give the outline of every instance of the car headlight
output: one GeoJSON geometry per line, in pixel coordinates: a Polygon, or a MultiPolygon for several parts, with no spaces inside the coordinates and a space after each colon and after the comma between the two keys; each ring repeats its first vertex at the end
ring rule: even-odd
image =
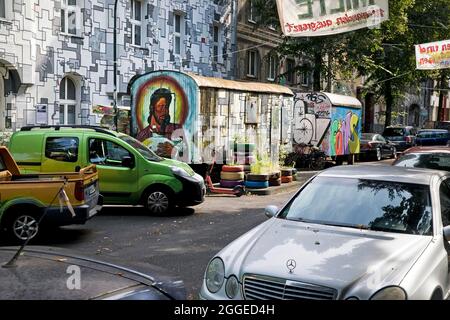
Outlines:
{"type": "Polygon", "coordinates": [[[380,290],[373,295],[370,299],[371,300],[406,300],[407,298],[406,292],[400,287],[396,286],[390,286],[392,287],[387,287],[380,290]]]}
{"type": "Polygon", "coordinates": [[[225,271],[224,265],[222,259],[215,257],[209,264],[206,271],[206,275],[205,279],[207,288],[210,292],[215,293],[219,291],[222,286],[224,281],[225,271]]]}
{"type": "Polygon", "coordinates": [[[226,282],[225,289],[226,295],[231,299],[235,298],[239,291],[239,283],[237,278],[233,275],[229,277],[226,282]]]}
{"type": "Polygon", "coordinates": [[[182,177],[189,178],[191,177],[186,170],[183,169],[178,167],[172,166],[170,167],[173,174],[182,177]]]}

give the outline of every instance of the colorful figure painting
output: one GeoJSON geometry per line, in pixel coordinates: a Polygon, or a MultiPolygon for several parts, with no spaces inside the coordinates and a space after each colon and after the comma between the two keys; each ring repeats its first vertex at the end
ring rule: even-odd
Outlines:
{"type": "Polygon", "coordinates": [[[361,110],[349,108],[341,108],[336,108],[336,112],[333,113],[331,121],[330,142],[329,150],[330,152],[330,156],[346,155],[351,154],[356,154],[360,152],[360,141],[359,137],[361,134],[361,110]]]}
{"type": "Polygon", "coordinates": [[[133,133],[137,139],[150,147],[159,155],[169,158],[174,158],[188,160],[186,157],[189,150],[187,150],[195,132],[197,115],[197,98],[198,86],[192,78],[185,74],[177,72],[166,71],[162,72],[154,72],[141,76],[132,83],[131,88],[132,98],[132,121],[133,133]]]}

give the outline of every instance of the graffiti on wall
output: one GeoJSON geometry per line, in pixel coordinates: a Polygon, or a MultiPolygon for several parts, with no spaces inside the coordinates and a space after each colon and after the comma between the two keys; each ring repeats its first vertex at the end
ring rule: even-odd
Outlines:
{"type": "Polygon", "coordinates": [[[331,123],[330,138],[329,155],[332,156],[352,154],[360,153],[360,141],[359,137],[361,134],[361,124],[359,119],[361,118],[361,110],[346,108],[339,108],[332,116],[331,123]]]}
{"type": "Polygon", "coordinates": [[[169,158],[180,159],[186,159],[188,151],[189,142],[193,140],[193,136],[195,132],[195,121],[197,113],[197,102],[196,85],[193,79],[181,73],[173,72],[156,72],[141,77],[133,82],[131,90],[133,95],[132,110],[133,133],[135,134],[136,138],[155,151],[158,155],[169,158]]]}
{"type": "Polygon", "coordinates": [[[329,98],[325,94],[311,92],[313,93],[300,93],[296,95],[294,107],[294,121],[295,125],[294,130],[294,141],[298,144],[311,144],[320,148],[327,153],[328,149],[328,146],[324,144],[330,123],[332,104],[329,98]],[[324,146],[327,149],[323,149],[324,146]]]}

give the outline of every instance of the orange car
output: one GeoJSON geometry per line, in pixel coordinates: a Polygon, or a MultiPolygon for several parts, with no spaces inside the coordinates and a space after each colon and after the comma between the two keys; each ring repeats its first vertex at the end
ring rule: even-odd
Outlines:
{"type": "Polygon", "coordinates": [[[48,225],[59,226],[73,224],[83,224],[89,219],[96,214],[101,207],[101,196],[99,195],[98,178],[96,167],[92,165],[75,172],[44,174],[20,174],[19,168],[6,147],[0,147],[0,224],[1,230],[7,233],[12,239],[21,242],[34,238],[40,233],[42,225],[48,225]]]}

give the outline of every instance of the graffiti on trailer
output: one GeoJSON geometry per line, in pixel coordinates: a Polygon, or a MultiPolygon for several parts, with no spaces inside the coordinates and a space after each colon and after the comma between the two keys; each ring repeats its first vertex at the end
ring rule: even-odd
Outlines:
{"type": "Polygon", "coordinates": [[[331,102],[327,96],[321,93],[312,92],[307,94],[302,97],[302,100],[306,103],[308,108],[312,110],[306,113],[314,113],[317,118],[330,118],[332,106],[331,102]]]}
{"type": "Polygon", "coordinates": [[[329,98],[325,94],[311,92],[313,93],[301,93],[297,94],[294,100],[294,135],[293,133],[294,142],[298,144],[311,144],[320,148],[325,152],[328,152],[328,145],[324,141],[326,137],[330,123],[332,104],[329,98]],[[325,145],[326,149],[322,149],[325,145]]]}
{"type": "Polygon", "coordinates": [[[359,120],[361,116],[361,111],[352,109],[343,108],[333,114],[331,126],[330,139],[330,156],[335,156],[351,154],[355,154],[360,152],[360,140],[359,138],[361,130],[361,124],[359,120]]]}

